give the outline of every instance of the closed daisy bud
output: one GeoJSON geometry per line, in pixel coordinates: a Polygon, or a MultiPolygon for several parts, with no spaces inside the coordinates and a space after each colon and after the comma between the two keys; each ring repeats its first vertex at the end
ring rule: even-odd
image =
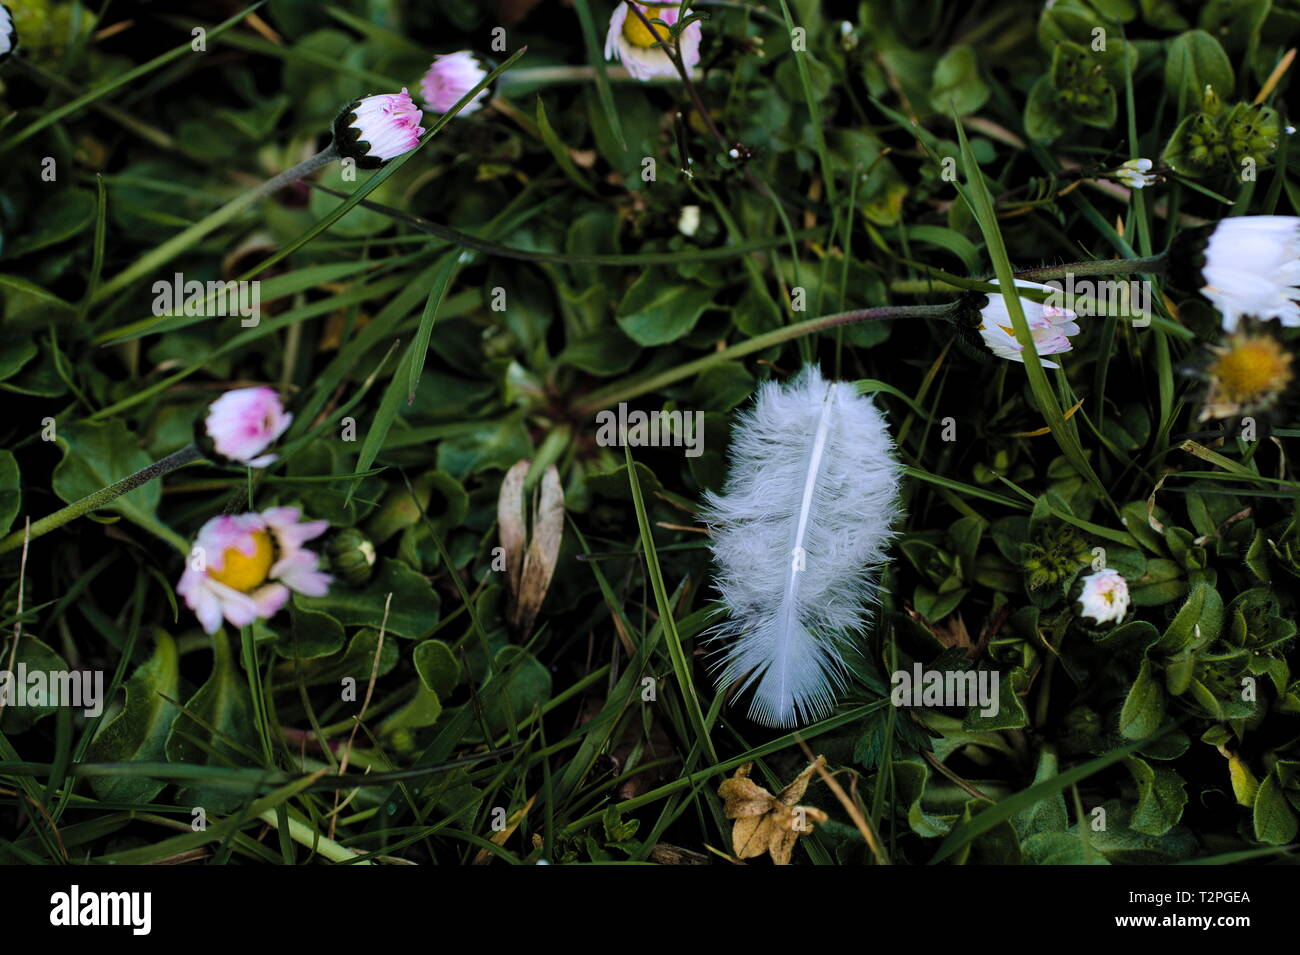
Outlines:
{"type": "Polygon", "coordinates": [[[1275,338],[1266,334],[1239,333],[1230,337],[1223,346],[1211,348],[1215,358],[1208,368],[1209,391],[1199,420],[1228,418],[1269,409],[1286,390],[1292,382],[1292,357],[1275,338]]]}
{"type": "Polygon", "coordinates": [[[1123,619],[1127,611],[1130,600],[1127,582],[1120,573],[1112,569],[1104,569],[1082,578],[1082,591],[1078,601],[1082,616],[1092,618],[1097,624],[1116,623],[1123,619]]]}
{"type": "Polygon", "coordinates": [[[6,5],[0,3],[0,62],[7,58],[17,45],[18,39],[12,16],[6,5]]]}
{"type": "Polygon", "coordinates": [[[276,390],[263,386],[230,390],[211,403],[204,421],[200,442],[205,451],[210,446],[217,456],[242,465],[259,468],[268,466],[276,460],[276,455],[262,453],[287,430],[293,420],[293,415],[285,411],[276,390]]]}
{"type": "Polygon", "coordinates": [[[1277,319],[1286,327],[1300,326],[1300,217],[1263,215],[1226,218],[1209,229],[1190,230],[1181,234],[1171,248],[1170,274],[1176,283],[1199,291],[1221,313],[1223,330],[1233,333],[1244,315],[1262,320],[1277,319]]]}
{"type": "MultiPolygon", "coordinates": [[[[1031,332],[1037,353],[1041,356],[1066,352],[1073,348],[1068,337],[1079,333],[1080,329],[1075,322],[1077,316],[1072,310],[1045,303],[1040,303],[1021,297],[1020,302],[1031,332]]],[[[978,329],[984,344],[995,356],[1023,363],[1022,347],[1015,335],[1013,324],[1003,295],[994,293],[982,297],[988,300],[979,310],[978,329]]],[[[1017,287],[1037,289],[1048,292],[1057,291],[1048,286],[1023,280],[1016,280],[1017,287]]],[[[1048,368],[1058,368],[1057,364],[1044,360],[1041,365],[1048,368]]]]}
{"type": "Polygon", "coordinates": [[[376,553],[373,543],[360,531],[354,528],[347,528],[334,535],[326,548],[330,559],[330,567],[346,582],[355,587],[362,587],[370,580],[376,560],[376,553]]]}
{"type": "MultiPolygon", "coordinates": [[[[469,51],[460,51],[435,57],[421,81],[421,91],[427,107],[438,114],[446,113],[463,97],[483,80],[490,72],[476,55],[469,51]]],[[[469,115],[479,109],[490,94],[489,88],[485,88],[457,114],[461,116],[469,115]]]]}
{"type": "MultiPolygon", "coordinates": [[[[653,30],[647,27],[646,21],[661,20],[670,26],[678,23],[679,11],[677,5],[667,6],[635,5],[645,17],[644,21],[632,11],[627,3],[621,2],[616,5],[607,31],[605,57],[622,63],[632,77],[644,81],[660,77],[676,76],[677,72],[668,53],[658,43],[673,43],[669,29],[658,24],[653,24],[653,30]]],[[[685,67],[689,72],[699,65],[702,30],[699,20],[686,25],[679,38],[681,58],[685,67]]]]}
{"type": "Polygon", "coordinates": [[[311,596],[324,596],[333,578],[317,569],[317,555],[301,545],[325,532],[329,524],[325,521],[301,523],[298,509],[280,506],[261,513],[219,516],[207,522],[200,530],[186,569],[175,589],[208,633],[215,633],[224,619],[235,627],[247,626],[257,619],[268,619],[284,607],[292,591],[311,596]]]}
{"type": "Polygon", "coordinates": [[[425,130],[418,125],[423,115],[404,87],[399,94],[382,94],[366,97],[349,104],[335,120],[333,128],[335,144],[341,156],[354,159],[359,167],[369,169],[378,168],[391,159],[416,147],[425,130]]]}

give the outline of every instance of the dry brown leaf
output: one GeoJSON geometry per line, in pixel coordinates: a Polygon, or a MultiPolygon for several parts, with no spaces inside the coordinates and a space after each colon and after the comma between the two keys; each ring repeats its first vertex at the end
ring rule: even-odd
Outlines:
{"type": "Polygon", "coordinates": [[[526,531],[524,522],[523,495],[524,480],[531,462],[527,460],[520,460],[508,470],[502,482],[498,502],[498,530],[500,544],[504,552],[508,591],[512,599],[514,594],[518,593],[526,543],[526,531]]]}
{"type": "Polygon", "coordinates": [[[711,863],[708,855],[665,843],[658,843],[650,851],[649,860],[654,863],[666,865],[707,865],[711,863]]]}
{"type": "Polygon", "coordinates": [[[531,462],[524,459],[512,466],[503,480],[498,502],[499,540],[504,551],[509,595],[507,622],[515,634],[526,634],[530,631],[543,602],[557,563],[563,535],[564,521],[564,495],[556,467],[550,464],[544,472],[531,515],[531,536],[524,528],[524,484],[531,462]]]}
{"type": "Polygon", "coordinates": [[[732,836],[733,852],[740,859],[755,858],[768,853],[776,865],[789,865],[799,835],[812,831],[813,825],[827,822],[828,816],[821,809],[797,805],[806,792],[813,774],[826,763],[824,757],[819,756],[775,797],[748,777],[754,764],[747,762],[737,769],[735,774],[720,785],[719,794],[724,800],[724,815],[735,820],[732,836]]]}

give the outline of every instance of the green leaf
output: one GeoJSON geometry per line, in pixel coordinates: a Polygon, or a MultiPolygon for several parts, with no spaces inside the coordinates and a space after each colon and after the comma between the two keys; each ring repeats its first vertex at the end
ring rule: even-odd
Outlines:
{"type": "Polygon", "coordinates": [[[379,730],[380,734],[386,737],[396,736],[395,744],[399,750],[405,749],[409,738],[408,731],[434,725],[444,710],[438,694],[422,682],[418,682],[410,700],[380,723],[379,730]]]}
{"type": "MultiPolygon", "coordinates": [[[[1092,848],[1102,853],[1111,864],[1147,865],[1168,864],[1189,858],[1197,849],[1197,840],[1185,827],[1177,826],[1161,836],[1154,836],[1137,831],[1130,826],[1130,808],[1116,800],[1108,800],[1100,807],[1106,812],[1106,826],[1099,830],[1087,829],[1086,834],[1092,848]]],[[[1077,824],[1071,830],[1078,833],[1081,827],[1077,824]]]]}
{"type": "Polygon", "coordinates": [[[1144,658],[1136,678],[1128,693],[1120,713],[1119,730],[1124,737],[1131,740],[1144,738],[1155,732],[1164,717],[1164,693],[1152,673],[1152,666],[1149,658],[1144,658]]]}
{"type": "Polygon", "coordinates": [[[552,679],[549,670],[527,651],[515,646],[506,646],[497,652],[493,662],[494,674],[482,687],[481,696],[484,722],[492,736],[504,732],[512,722],[517,724],[550,698],[552,679]]]}
{"type": "MultiPolygon", "coordinates": [[[[163,762],[166,756],[166,745],[179,711],[175,704],[163,697],[177,698],[179,683],[178,657],[175,643],[167,633],[157,630],[155,651],[148,661],[136,669],[125,687],[126,698],[123,710],[97,734],[87,752],[87,760],[93,762],[163,762]]],[[[103,777],[97,776],[90,779],[91,788],[101,799],[148,804],[164,787],[166,783],[141,776],[103,777]]]]}
{"type": "Polygon", "coordinates": [[[1187,592],[1188,585],[1178,564],[1168,559],[1159,558],[1148,561],[1145,573],[1130,585],[1130,596],[1132,604],[1137,607],[1162,605],[1176,600],[1187,592]]]}
{"type": "Polygon", "coordinates": [[[0,450],[0,535],[6,534],[21,510],[21,485],[20,474],[16,459],[10,451],[0,450]]]}
{"type": "MultiPolygon", "coordinates": [[[[23,635],[19,642],[12,670],[8,669],[10,647],[6,641],[4,655],[0,657],[0,685],[6,692],[8,703],[0,713],[0,725],[7,734],[14,735],[24,732],[40,720],[55,712],[56,707],[50,703],[37,705],[28,698],[23,706],[17,705],[19,665],[23,667],[23,672],[29,676],[34,673],[59,674],[69,672],[68,665],[60,655],[40,640],[29,635],[23,635]]],[[[27,690],[33,689],[29,682],[27,690]]]]}
{"type": "Polygon", "coordinates": [[[296,604],[304,610],[326,614],[345,626],[361,626],[379,628],[383,622],[387,595],[391,593],[392,597],[385,631],[388,635],[417,640],[429,634],[439,619],[440,599],[424,577],[401,562],[386,557],[379,560],[374,576],[364,589],[358,590],[336,584],[324,597],[297,596],[296,604]]]}
{"type": "Polygon", "coordinates": [[[1173,653],[1191,645],[1197,648],[1207,646],[1219,637],[1224,617],[1223,602],[1217,591],[1204,582],[1200,582],[1195,587],[1157,644],[1155,649],[1168,653],[1173,653]]]}
{"type": "MultiPolygon", "coordinates": [[[[296,684],[300,676],[305,685],[339,684],[346,679],[352,679],[363,691],[375,666],[376,653],[379,648],[379,633],[377,629],[366,627],[357,631],[342,654],[332,657],[298,663],[286,662],[279,665],[275,672],[277,686],[296,684]]],[[[397,665],[400,655],[399,642],[386,635],[380,655],[377,676],[384,676],[397,665]]]]}
{"type": "Polygon", "coordinates": [[[337,620],[327,614],[308,610],[299,605],[300,596],[296,596],[289,604],[290,625],[287,635],[279,635],[274,648],[276,653],[285,658],[306,660],[330,656],[342,650],[346,639],[343,627],[337,620]]]}
{"type": "Polygon", "coordinates": [[[1142,745],[1142,741],[1134,741],[1081,765],[1071,768],[1004,799],[951,832],[930,860],[930,865],[940,862],[1001,821],[1011,819],[1018,813],[1056,792],[1060,792],[1125,758],[1142,745]]]}
{"type": "Polygon", "coordinates": [[[538,95],[536,105],[536,120],[543,142],[552,154],[563,173],[576,185],[584,191],[595,196],[597,191],[578,169],[573,160],[568,148],[555,131],[546,112],[542,97],[538,95]]]}
{"type": "Polygon", "coordinates": [[[712,300],[713,290],[700,285],[683,283],[666,270],[652,268],[645,271],[628,289],[619,305],[617,319],[620,328],[635,342],[644,346],[661,345],[673,342],[690,332],[712,300]]]}
{"type": "Polygon", "coordinates": [[[965,44],[952,47],[936,62],[932,76],[931,103],[936,111],[945,114],[955,113],[962,116],[978,111],[988,100],[989,91],[980,74],[978,62],[974,50],[965,44]]]}
{"type": "Polygon", "coordinates": [[[1185,32],[1171,41],[1166,59],[1165,78],[1166,91],[1174,104],[1179,104],[1183,115],[1200,109],[1206,86],[1210,86],[1222,101],[1232,95],[1234,84],[1233,70],[1227,55],[1217,39],[1200,29],[1185,32]]]}
{"type": "MultiPolygon", "coordinates": [[[[252,703],[245,677],[235,664],[228,636],[223,628],[212,635],[213,651],[212,669],[208,679],[185,704],[183,712],[177,716],[166,741],[166,758],[173,763],[234,766],[250,765],[259,740],[254,724],[252,703]]],[[[202,806],[209,811],[231,811],[245,801],[240,794],[209,787],[186,787],[178,795],[178,799],[188,805],[202,806]]]]}
{"type": "Polygon", "coordinates": [[[422,682],[427,688],[443,696],[450,695],[461,679],[461,667],[448,645],[441,640],[431,639],[418,644],[414,649],[412,655],[413,663],[422,682]]]}
{"type": "Polygon", "coordinates": [[[1099,852],[1087,853],[1084,843],[1078,835],[1062,832],[1039,832],[1023,840],[1021,844],[1022,859],[1025,864],[1034,865],[1062,865],[1109,864],[1108,860],[1099,852]]]}
{"type": "MultiPolygon", "coordinates": [[[[1025,809],[1014,817],[1015,826],[1022,837],[1048,833],[1064,833],[1068,827],[1069,820],[1063,795],[1058,791],[1025,809]]],[[[1033,784],[1041,783],[1054,777],[1060,771],[1056,754],[1050,747],[1044,747],[1040,754],[1033,784]]],[[[1079,840],[1071,838],[1077,844],[1079,840]]]]}
{"type": "MultiPolygon", "coordinates": [[[[65,502],[71,503],[125,478],[152,463],[120,418],[103,424],[71,423],[58,427],[56,440],[65,452],[63,458],[54,469],[52,485],[55,492],[65,502]]],[[[161,485],[156,479],[116,498],[103,509],[115,511],[142,528],[184,549],[186,545],[173,531],[157,519],[156,511],[161,498],[161,485]]]]}
{"type": "Polygon", "coordinates": [[[1068,115],[1061,110],[1056,101],[1055,90],[1050,75],[1045,73],[1036,80],[1027,97],[1023,120],[1026,134],[1033,140],[1050,143],[1063,134],[1069,123],[1068,115]]]}
{"type": "Polygon", "coordinates": [[[1184,782],[1174,770],[1164,766],[1154,766],[1135,756],[1125,761],[1125,765],[1133,776],[1138,788],[1138,803],[1129,823],[1133,831],[1156,836],[1163,835],[1179,822],[1188,799],[1184,782]]]}
{"type": "Polygon", "coordinates": [[[1297,836],[1298,823],[1295,813],[1288,803],[1275,773],[1270,773],[1263,781],[1256,795],[1253,810],[1253,824],[1255,836],[1258,840],[1270,845],[1279,845],[1291,842],[1297,836]]]}

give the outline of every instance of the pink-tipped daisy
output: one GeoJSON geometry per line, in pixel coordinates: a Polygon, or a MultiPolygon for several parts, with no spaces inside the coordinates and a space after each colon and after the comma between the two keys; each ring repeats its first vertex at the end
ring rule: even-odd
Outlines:
{"type": "Polygon", "coordinates": [[[217,454],[231,461],[251,467],[266,467],[276,460],[276,455],[262,453],[288,429],[294,416],[284,410],[277,393],[271,387],[259,386],[232,390],[225,393],[210,405],[204,423],[204,429],[217,454]]]}
{"type": "MultiPolygon", "coordinates": [[[[421,81],[421,91],[427,107],[438,114],[444,114],[484,79],[489,73],[477,56],[468,50],[436,56],[421,81]]],[[[478,110],[490,94],[490,88],[484,88],[466,105],[459,111],[458,116],[466,116],[478,110]]]]}
{"type": "Polygon", "coordinates": [[[419,125],[422,114],[404,87],[400,93],[368,96],[349,104],[335,120],[333,128],[336,147],[342,157],[354,159],[361,168],[377,168],[389,160],[416,147],[424,131],[419,125]]]}
{"type": "MultiPolygon", "coordinates": [[[[1068,352],[1073,348],[1068,337],[1079,333],[1075,312],[1069,309],[1020,297],[1020,302],[1034,342],[1036,352],[1039,356],[1068,352]]],[[[1023,363],[1022,346],[1016,336],[1004,296],[997,293],[987,295],[988,302],[980,311],[979,331],[984,343],[995,356],[1023,363]]],[[[1023,280],[1016,280],[1017,287],[1037,289],[1048,292],[1057,291],[1048,286],[1023,280]]],[[[1051,361],[1041,361],[1044,368],[1060,367],[1051,361]]]]}
{"type": "Polygon", "coordinates": [[[292,591],[309,596],[324,596],[333,578],[317,569],[317,555],[301,545],[327,531],[328,521],[301,523],[298,509],[280,506],[259,514],[223,515],[209,520],[198,533],[192,554],[176,590],[209,634],[219,629],[223,618],[234,627],[248,626],[256,619],[268,619],[284,607],[292,591]]]}

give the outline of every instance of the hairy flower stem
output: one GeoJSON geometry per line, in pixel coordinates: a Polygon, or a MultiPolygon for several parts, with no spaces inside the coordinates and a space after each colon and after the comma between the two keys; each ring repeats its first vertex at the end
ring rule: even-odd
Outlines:
{"type": "Polygon", "coordinates": [[[1043,267],[1013,272],[1015,278],[1038,282],[1043,282],[1068,276],[1082,277],[1103,275],[1148,274],[1163,274],[1168,264],[1167,252],[1147,257],[1127,259],[1101,259],[1069,264],[1043,267]]]}
{"type": "Polygon", "coordinates": [[[255,202],[291,183],[310,175],[339,158],[336,146],[332,141],[324,150],[238,196],[201,220],[142,256],[124,270],[95,290],[92,296],[92,302],[100,301],[158,269],[197,243],[208,234],[232,220],[255,202]]]}
{"type": "MultiPolygon", "coordinates": [[[[513,88],[542,85],[554,85],[593,82],[596,71],[592,65],[563,65],[561,66],[533,67],[516,70],[502,76],[497,85],[502,94],[510,94],[513,88]]],[[[657,77],[647,80],[639,80],[622,67],[610,65],[606,67],[606,76],[613,82],[631,82],[665,86],[678,84],[679,80],[674,77],[657,77]]]]}
{"type": "Polygon", "coordinates": [[[620,383],[591,393],[574,409],[576,414],[585,415],[656,390],[694,375],[719,362],[741,357],[797,338],[839,326],[861,322],[909,318],[922,318],[951,320],[956,313],[957,302],[939,305],[891,306],[842,312],[813,318],[766,333],[655,375],[629,383],[620,383]]]}
{"type": "Polygon", "coordinates": [[[16,531],[0,540],[0,554],[22,546],[25,538],[31,540],[43,535],[111,502],[117,498],[149,482],[202,458],[197,446],[191,444],[115,483],[86,496],[31,524],[27,530],[16,531]]]}

